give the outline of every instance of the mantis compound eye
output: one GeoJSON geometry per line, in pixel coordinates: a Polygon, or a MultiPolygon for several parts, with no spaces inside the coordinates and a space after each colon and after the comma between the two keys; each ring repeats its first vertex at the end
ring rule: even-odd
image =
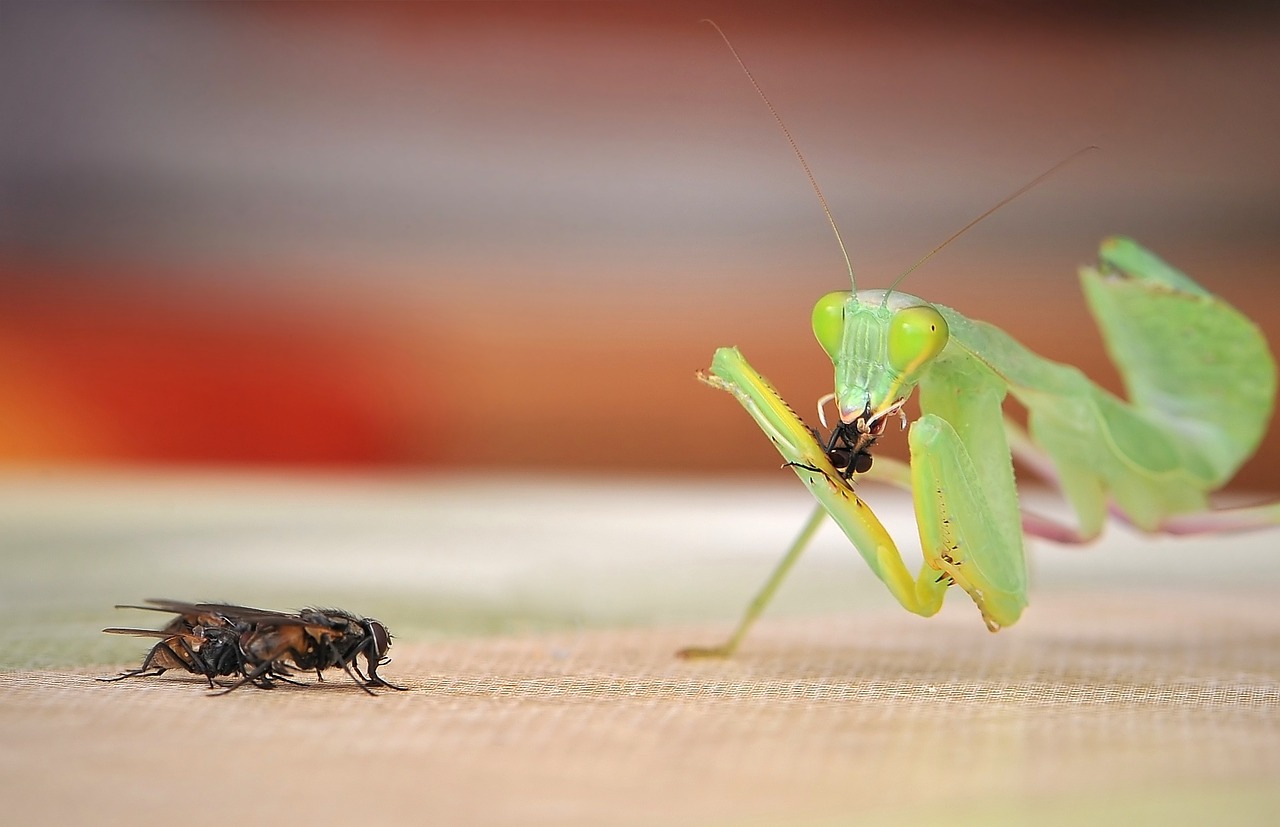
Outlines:
{"type": "Polygon", "coordinates": [[[949,337],[949,330],[946,322],[937,310],[929,306],[919,306],[904,309],[894,314],[889,323],[888,346],[888,359],[891,366],[902,373],[914,372],[938,355],[945,346],[949,337]]]}
{"type": "Polygon", "coordinates": [[[844,327],[844,308],[851,295],[851,291],[837,291],[822,296],[815,305],[812,314],[812,326],[816,339],[830,357],[835,360],[842,344],[844,327]]]}

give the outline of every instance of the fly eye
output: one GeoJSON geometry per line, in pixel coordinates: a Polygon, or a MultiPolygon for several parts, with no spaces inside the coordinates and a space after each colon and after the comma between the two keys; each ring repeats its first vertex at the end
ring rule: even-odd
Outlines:
{"type": "Polygon", "coordinates": [[[844,307],[853,293],[847,291],[837,291],[822,296],[815,305],[812,314],[812,326],[816,338],[824,350],[834,361],[841,347],[844,327],[844,307]]]}
{"type": "Polygon", "coordinates": [[[390,636],[385,627],[379,622],[374,621],[369,623],[376,651],[379,656],[385,654],[389,647],[390,640],[390,636]]]}
{"type": "Polygon", "coordinates": [[[903,309],[894,314],[890,321],[888,339],[888,359],[891,366],[900,372],[906,373],[915,371],[937,356],[945,346],[949,337],[949,330],[946,322],[937,310],[929,306],[920,306],[903,309]]]}

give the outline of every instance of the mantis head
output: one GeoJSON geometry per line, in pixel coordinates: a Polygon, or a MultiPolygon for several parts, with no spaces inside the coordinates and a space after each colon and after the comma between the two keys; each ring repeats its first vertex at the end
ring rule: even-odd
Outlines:
{"type": "Polygon", "coordinates": [[[888,417],[903,405],[932,362],[946,346],[949,336],[947,323],[937,309],[923,300],[898,291],[865,290],[831,292],[819,299],[813,310],[812,321],[815,337],[832,360],[835,370],[835,398],[842,424],[877,437],[883,430],[888,417]]]}

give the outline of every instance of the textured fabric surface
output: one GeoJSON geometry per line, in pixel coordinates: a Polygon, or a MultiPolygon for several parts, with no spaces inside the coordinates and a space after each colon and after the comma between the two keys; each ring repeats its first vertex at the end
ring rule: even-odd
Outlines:
{"type": "Polygon", "coordinates": [[[727,662],[682,662],[671,656],[679,644],[713,639],[723,628],[603,631],[404,645],[383,672],[411,689],[367,698],[335,672],[324,686],[209,696],[201,681],[184,676],[99,684],[88,671],[9,672],[0,676],[6,810],[13,823],[220,823],[248,816],[265,823],[297,817],[311,823],[546,824],[848,824],[1193,823],[1274,824],[1280,817],[1280,614],[1271,600],[1105,593],[1044,600],[1017,630],[990,636],[956,611],[927,622],[896,613],[768,622],[737,657],[727,662]]]}
{"type": "MultiPolygon", "coordinates": [[[[1280,559],[1274,534],[1156,541],[1117,529],[1091,550],[1033,545],[1031,606],[1016,627],[991,635],[963,594],[954,593],[938,618],[917,619],[896,607],[834,530],[822,533],[740,653],[729,661],[685,662],[672,657],[681,645],[717,643],[800,523],[809,502],[797,486],[462,479],[375,481],[155,475],[67,478],[18,475],[0,483],[0,795],[6,824],[223,824],[227,823],[561,825],[1277,824],[1280,816],[1280,559]],[[139,663],[148,641],[100,634],[105,625],[160,625],[164,616],[109,608],[151,596],[224,600],[282,608],[317,602],[378,616],[398,635],[383,675],[411,689],[368,698],[334,670],[323,685],[210,696],[202,681],[183,675],[103,684],[93,679],[139,663]]],[[[898,537],[911,537],[910,504],[875,491],[867,495],[898,537]]]]}

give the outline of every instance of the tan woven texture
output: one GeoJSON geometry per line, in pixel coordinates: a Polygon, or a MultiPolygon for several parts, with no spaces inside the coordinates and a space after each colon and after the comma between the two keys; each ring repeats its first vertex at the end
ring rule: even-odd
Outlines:
{"type": "Polygon", "coordinates": [[[18,823],[155,823],[215,824],[236,813],[270,821],[301,816],[330,824],[356,817],[361,823],[572,824],[1082,823],[1102,817],[1178,823],[1276,823],[1280,802],[1280,617],[1270,603],[1143,597],[1082,598],[1043,605],[1016,635],[988,636],[959,614],[926,624],[896,615],[769,624],[740,656],[729,662],[683,663],[670,656],[677,645],[713,634],[711,630],[612,632],[406,646],[386,671],[412,690],[369,699],[334,677],[323,690],[286,688],[205,699],[201,682],[187,678],[104,684],[67,672],[6,674],[0,724],[5,734],[5,785],[18,795],[18,823]]]}
{"type": "MultiPolygon", "coordinates": [[[[684,662],[671,656],[680,645],[713,642],[727,631],[731,608],[720,622],[651,623],[447,639],[402,631],[383,674],[410,689],[367,698],[337,671],[321,686],[240,691],[217,698],[190,675],[100,684],[112,667],[14,669],[0,674],[0,783],[6,824],[224,824],[228,823],[649,825],[1026,824],[1280,824],[1280,609],[1269,593],[1271,539],[1246,547],[1226,543],[1212,569],[1184,545],[1160,545],[1173,576],[1149,568],[1145,585],[1107,575],[1073,580],[1047,565],[1029,613],[1015,628],[991,636],[959,593],[937,619],[917,619],[878,601],[872,610],[770,615],[732,661],[684,662]],[[1204,569],[1200,588],[1188,588],[1176,573],[1179,559],[1204,569]]],[[[30,587],[38,564],[9,548],[9,562],[30,587]]],[[[31,524],[9,519],[10,538],[30,535],[31,524]]],[[[830,578],[827,553],[818,548],[812,566],[830,578]]],[[[90,619],[84,634],[101,637],[90,619]]]]}

